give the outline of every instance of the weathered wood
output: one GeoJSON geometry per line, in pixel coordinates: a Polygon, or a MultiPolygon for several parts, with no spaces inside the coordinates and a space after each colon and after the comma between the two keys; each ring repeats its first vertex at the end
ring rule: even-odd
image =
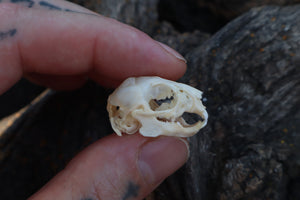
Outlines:
{"type": "Polygon", "coordinates": [[[128,0],[130,1],[122,0],[68,0],[78,4],[79,4],[92,10],[102,15],[109,17],[138,28],[151,35],[155,27],[158,19],[157,4],[158,0],[128,0]]]}
{"type": "Polygon", "coordinates": [[[193,0],[191,1],[197,2],[200,7],[206,7],[210,8],[211,11],[217,15],[227,19],[232,19],[248,11],[252,8],[261,6],[265,5],[269,5],[286,6],[295,4],[300,3],[300,0],[238,0],[240,1],[232,0],[193,0]]]}
{"type": "Polygon", "coordinates": [[[165,182],[155,193],[155,199],[288,199],[299,199],[300,157],[300,128],[299,124],[300,120],[300,83],[300,5],[291,7],[268,7],[255,9],[230,23],[200,47],[193,50],[186,56],[188,60],[188,71],[181,81],[186,82],[204,91],[204,101],[210,115],[208,126],[196,136],[190,139],[191,147],[191,157],[185,168],[165,182]]]}

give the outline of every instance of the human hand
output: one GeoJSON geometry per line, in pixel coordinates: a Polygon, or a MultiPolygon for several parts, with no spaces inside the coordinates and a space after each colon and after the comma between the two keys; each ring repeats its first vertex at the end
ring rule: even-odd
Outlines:
{"type": "MultiPolygon", "coordinates": [[[[4,93],[23,76],[36,83],[56,89],[73,89],[79,87],[89,78],[104,86],[115,87],[128,76],[156,75],[170,79],[177,79],[184,73],[186,66],[184,60],[179,54],[167,47],[153,40],[145,34],[131,27],[96,14],[88,10],[67,2],[59,1],[6,0],[1,0],[0,8],[0,94],[4,93]]],[[[179,168],[187,160],[188,150],[185,142],[179,139],[170,137],[146,138],[138,134],[120,137],[112,135],[98,141],[91,145],[74,158],[67,166],[45,186],[29,199],[31,200],[46,199],[111,199],[142,199],[167,177],[179,168]]]]}

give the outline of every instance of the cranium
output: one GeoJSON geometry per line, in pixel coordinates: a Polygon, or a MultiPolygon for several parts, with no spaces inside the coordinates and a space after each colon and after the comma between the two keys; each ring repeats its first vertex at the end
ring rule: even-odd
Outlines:
{"type": "Polygon", "coordinates": [[[201,101],[202,96],[202,92],[190,86],[172,81],[163,79],[159,77],[142,77],[134,78],[135,77],[126,79],[110,96],[109,95],[107,109],[109,113],[109,118],[113,129],[120,137],[123,133],[132,134],[138,131],[144,136],[153,137],[161,135],[184,137],[188,137],[197,133],[200,129],[206,125],[207,121],[208,115],[201,101]],[[192,113],[199,118],[197,122],[193,124],[188,123],[183,116],[192,113]]]}

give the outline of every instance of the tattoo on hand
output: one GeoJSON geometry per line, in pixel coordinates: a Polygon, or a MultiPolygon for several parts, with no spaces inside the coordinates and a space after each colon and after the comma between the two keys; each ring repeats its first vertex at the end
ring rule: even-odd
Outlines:
{"type": "Polygon", "coordinates": [[[127,190],[122,199],[123,200],[128,200],[132,198],[133,197],[137,197],[139,193],[140,188],[141,187],[136,184],[132,182],[129,182],[128,187],[127,185],[127,190]]]}
{"type": "Polygon", "coordinates": [[[89,13],[82,12],[69,9],[66,8],[66,9],[61,8],[57,6],[46,1],[40,1],[39,4],[41,7],[44,7],[50,10],[53,10],[62,11],[75,13],[89,15],[97,16],[97,15],[89,13]]]}
{"type": "Polygon", "coordinates": [[[30,8],[33,7],[33,6],[35,2],[31,0],[10,0],[11,3],[25,3],[28,5],[26,7],[30,8]]]}
{"type": "Polygon", "coordinates": [[[10,30],[2,32],[0,30],[0,41],[10,37],[12,37],[16,35],[17,31],[16,29],[10,29],[10,30]]]}
{"type": "Polygon", "coordinates": [[[63,9],[59,7],[49,3],[49,2],[44,1],[40,1],[39,4],[41,6],[47,8],[51,10],[57,10],[61,11],[63,9]]]}
{"type": "Polygon", "coordinates": [[[35,8],[38,6],[42,8],[45,8],[49,10],[53,10],[57,11],[68,12],[82,14],[86,15],[99,16],[97,15],[92,13],[88,13],[74,10],[66,8],[63,8],[51,3],[41,0],[43,1],[25,0],[0,0],[0,3],[5,2],[9,2],[15,4],[21,4],[28,8],[35,8]]]}

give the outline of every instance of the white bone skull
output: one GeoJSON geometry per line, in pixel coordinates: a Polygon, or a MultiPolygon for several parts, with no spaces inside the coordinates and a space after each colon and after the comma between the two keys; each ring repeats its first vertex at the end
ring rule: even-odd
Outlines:
{"type": "Polygon", "coordinates": [[[109,117],[113,130],[120,136],[124,133],[133,134],[139,131],[143,136],[154,137],[161,135],[183,137],[188,137],[197,133],[200,129],[206,125],[207,121],[208,115],[201,101],[202,96],[202,92],[190,86],[172,81],[163,79],[159,77],[142,77],[134,78],[135,77],[126,79],[110,96],[109,95],[107,109],[109,113],[109,117]],[[195,124],[190,124],[184,119],[183,115],[187,113],[192,113],[201,118],[195,124]]]}

